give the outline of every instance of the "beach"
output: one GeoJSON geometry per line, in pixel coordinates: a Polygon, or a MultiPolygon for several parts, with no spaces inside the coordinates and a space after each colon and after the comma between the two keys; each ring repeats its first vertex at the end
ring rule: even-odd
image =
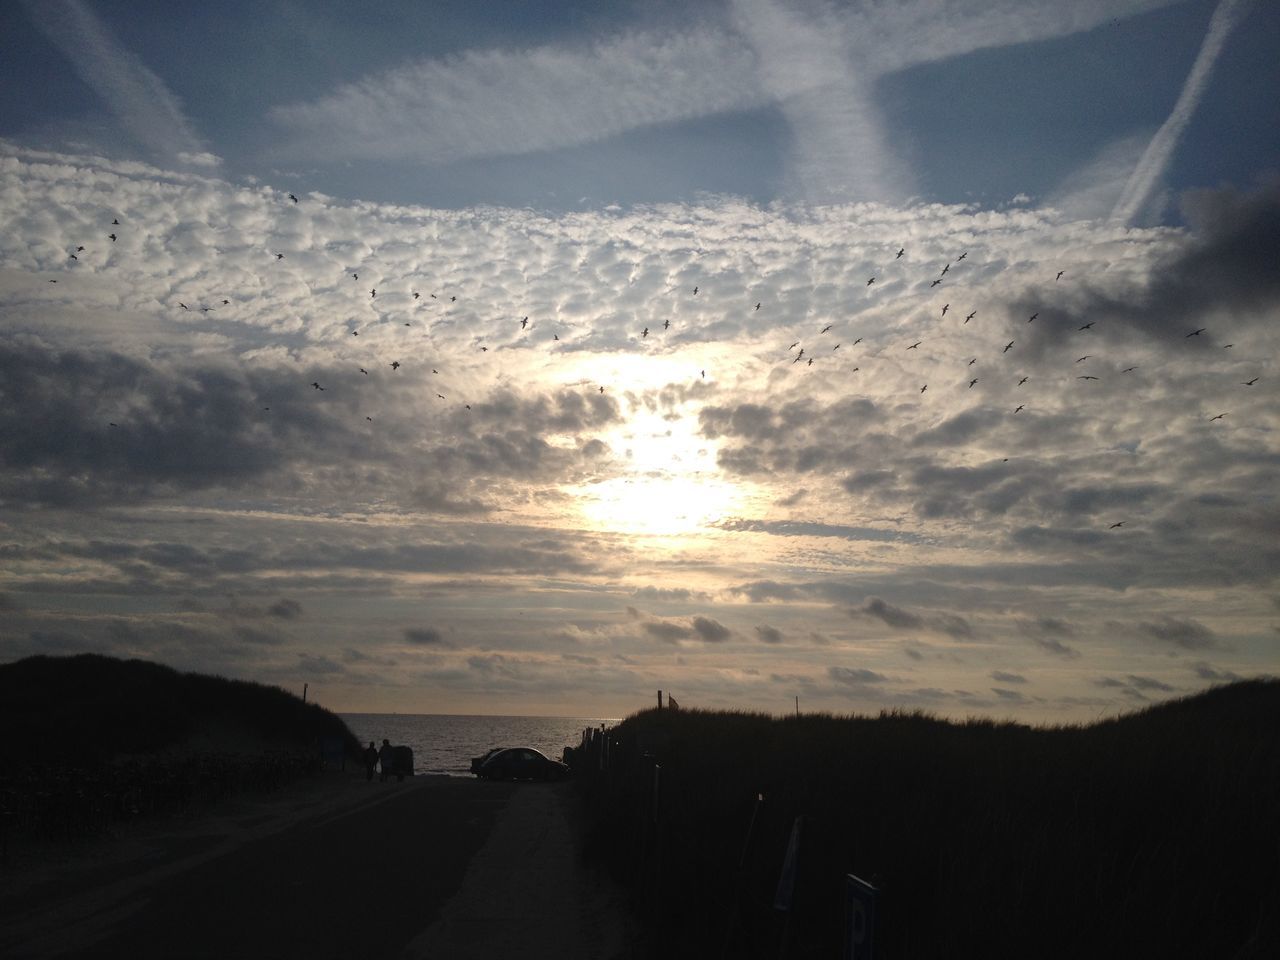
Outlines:
{"type": "Polygon", "coordinates": [[[493,783],[454,777],[414,777],[401,782],[366,782],[362,774],[329,772],[262,797],[239,797],[199,814],[136,824],[116,837],[83,844],[20,848],[0,875],[0,953],[10,958],[206,957],[409,958],[494,956],[612,958],[628,955],[628,926],[620,897],[605,878],[581,862],[576,795],[571,784],[493,783]]]}

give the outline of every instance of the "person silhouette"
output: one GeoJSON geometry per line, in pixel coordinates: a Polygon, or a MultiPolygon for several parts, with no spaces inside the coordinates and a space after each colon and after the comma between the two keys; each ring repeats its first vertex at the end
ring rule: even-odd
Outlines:
{"type": "Polygon", "coordinates": [[[366,767],[367,781],[372,781],[375,769],[379,760],[379,752],[372,740],[363,753],[364,762],[366,767]]]}
{"type": "Polygon", "coordinates": [[[388,739],[384,738],[382,745],[378,753],[381,769],[380,781],[385,782],[390,774],[393,763],[393,749],[388,739]]]}

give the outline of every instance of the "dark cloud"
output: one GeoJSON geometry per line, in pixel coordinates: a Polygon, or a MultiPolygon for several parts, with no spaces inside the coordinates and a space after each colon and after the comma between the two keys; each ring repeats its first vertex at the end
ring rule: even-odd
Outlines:
{"type": "Polygon", "coordinates": [[[784,637],[781,631],[773,627],[766,624],[756,626],[756,632],[759,638],[763,643],[770,644],[779,644],[783,642],[784,637]]]}
{"type": "Polygon", "coordinates": [[[1010,702],[1019,703],[1024,702],[1028,699],[1020,691],[997,687],[992,687],[991,689],[998,699],[1004,702],[1010,702]]]}
{"type": "Polygon", "coordinates": [[[1199,621],[1188,618],[1179,619],[1167,615],[1157,620],[1141,622],[1137,626],[1137,631],[1146,638],[1190,650],[1204,649],[1216,646],[1218,642],[1215,633],[1199,621]]]}
{"type": "Polygon", "coordinates": [[[924,627],[924,619],[903,609],[896,607],[877,597],[868,598],[863,607],[849,611],[853,615],[859,615],[871,617],[878,619],[894,629],[918,629],[924,627]]]}
{"type": "Polygon", "coordinates": [[[893,541],[915,543],[921,542],[923,538],[918,535],[899,530],[823,523],[808,521],[777,521],[753,519],[731,519],[713,525],[729,531],[756,532],[779,536],[803,536],[839,538],[854,541],[893,541]]]}
{"type": "Polygon", "coordinates": [[[331,675],[344,673],[346,669],[343,665],[325,656],[303,654],[298,657],[297,670],[304,675],[331,675]]]}
{"type": "Polygon", "coordinates": [[[1198,678],[1217,683],[1229,683],[1243,679],[1240,675],[1228,670],[1219,669],[1204,661],[1200,661],[1190,667],[1198,678]]]}
{"type": "Polygon", "coordinates": [[[1078,650],[1051,636],[1032,636],[1031,641],[1043,651],[1065,659],[1074,659],[1081,656],[1078,650]]]}
{"type": "Polygon", "coordinates": [[[1027,681],[1026,677],[1019,674],[998,670],[990,672],[989,676],[994,680],[1001,683],[1025,684],[1027,681]]]}
{"type": "Polygon", "coordinates": [[[268,612],[271,616],[287,620],[293,620],[299,618],[302,614],[302,609],[301,605],[297,600],[283,598],[268,607],[268,612]]]}
{"type": "Polygon", "coordinates": [[[714,619],[701,616],[695,616],[692,621],[692,627],[697,636],[708,642],[722,642],[728,639],[732,635],[732,631],[714,619]]]}
{"type": "Polygon", "coordinates": [[[681,624],[660,620],[651,620],[642,624],[642,629],[651,636],[669,643],[676,643],[681,640],[690,638],[693,632],[690,627],[681,624]]]}
{"type": "Polygon", "coordinates": [[[408,643],[418,646],[428,646],[450,648],[454,645],[446,640],[439,630],[434,628],[408,628],[403,631],[404,638],[408,643]]]}
{"type": "Polygon", "coordinates": [[[649,586],[636,588],[633,594],[636,598],[652,602],[682,603],[705,599],[705,593],[684,588],[664,588],[649,586]]]}
{"type": "Polygon", "coordinates": [[[832,666],[827,668],[827,675],[832,681],[845,686],[859,686],[887,682],[888,677],[869,669],[832,666]]]}

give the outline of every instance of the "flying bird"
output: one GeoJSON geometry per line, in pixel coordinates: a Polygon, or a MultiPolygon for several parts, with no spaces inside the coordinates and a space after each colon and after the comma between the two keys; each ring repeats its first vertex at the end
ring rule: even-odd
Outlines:
{"type": "Polygon", "coordinates": [[[663,329],[665,330],[669,328],[670,324],[669,318],[668,320],[664,320],[663,329]]]}
{"type": "Polygon", "coordinates": [[[971,389],[978,381],[979,383],[978,378],[973,378],[969,383],[969,388],[971,389]]]}
{"type": "Polygon", "coordinates": [[[1256,382],[1260,378],[1256,376],[1249,381],[1242,382],[1242,385],[1253,386],[1256,382]]]}
{"type": "Polygon", "coordinates": [[[876,280],[877,279],[873,276],[866,281],[866,285],[869,286],[873,284],[876,280]]]}
{"type": "Polygon", "coordinates": [[[276,253],[274,257],[278,260],[280,260],[284,259],[284,254],[280,253],[276,253]]]}
{"type": "Polygon", "coordinates": [[[69,254],[69,258],[74,260],[78,260],[78,256],[76,254],[72,253],[73,254],[69,254]]]}
{"type": "Polygon", "coordinates": [[[1131,372],[1137,369],[1137,366],[1131,366],[1121,371],[1122,373],[1126,373],[1131,372]]]}
{"type": "Polygon", "coordinates": [[[1064,275],[1065,271],[1058,271],[1058,272],[1055,278],[1055,282],[1061,278],[1064,275]]]}
{"type": "Polygon", "coordinates": [[[179,302],[179,306],[183,309],[185,310],[189,310],[189,308],[185,303],[181,302],[179,302]]]}
{"type": "Polygon", "coordinates": [[[372,418],[368,416],[364,417],[367,421],[372,422],[372,418]]]}
{"type": "Polygon", "coordinates": [[[371,298],[376,298],[376,288],[372,288],[374,289],[371,289],[371,298]]]}
{"type": "Polygon", "coordinates": [[[1091,321],[1078,328],[1079,331],[1083,331],[1091,329],[1096,321],[1091,321]]]}
{"type": "Polygon", "coordinates": [[[108,235],[110,240],[114,242],[118,241],[117,240],[117,236],[113,233],[108,235]]]}
{"type": "Polygon", "coordinates": [[[299,202],[297,197],[293,193],[288,194],[288,199],[295,203],[295,204],[299,202]]]}
{"type": "Polygon", "coordinates": [[[863,338],[859,337],[853,343],[853,345],[858,345],[856,344],[861,343],[863,338]]]}
{"type": "Polygon", "coordinates": [[[450,297],[450,302],[456,302],[457,298],[456,295],[454,295],[450,297]]]}
{"type": "Polygon", "coordinates": [[[921,387],[920,392],[922,395],[927,389],[927,384],[926,384],[921,387]]]}
{"type": "Polygon", "coordinates": [[[930,285],[931,288],[941,284],[942,280],[940,278],[932,281],[930,285]]]}
{"type": "Polygon", "coordinates": [[[833,326],[829,324],[820,330],[820,334],[824,334],[829,331],[833,326]]]}
{"type": "Polygon", "coordinates": [[[1024,409],[1024,405],[1020,405],[1013,411],[1015,414],[1019,412],[1024,409]]]}
{"type": "Polygon", "coordinates": [[[642,331],[642,338],[646,338],[649,332],[647,325],[642,331]]]}
{"type": "Polygon", "coordinates": [[[957,262],[966,258],[967,256],[967,251],[965,251],[957,258],[957,262]]]}
{"type": "Polygon", "coordinates": [[[361,367],[362,368],[359,368],[361,373],[367,376],[369,372],[365,369],[361,367]]]}
{"type": "Polygon", "coordinates": [[[916,349],[923,341],[918,341],[907,348],[907,350],[916,349]]]}
{"type": "Polygon", "coordinates": [[[1024,384],[1028,381],[1029,377],[1023,376],[1018,382],[1019,387],[1024,384]]]}
{"type": "Polygon", "coordinates": [[[358,273],[354,272],[352,273],[353,280],[357,280],[358,282],[359,278],[358,273]]]}
{"type": "Polygon", "coordinates": [[[967,366],[971,366],[975,364],[977,362],[977,358],[976,357],[974,358],[970,358],[972,359],[968,362],[967,366]]]}
{"type": "Polygon", "coordinates": [[[1010,341],[1003,349],[1002,353],[1005,353],[1009,351],[1013,345],[1015,341],[1010,341]]]}
{"type": "Polygon", "coordinates": [[[414,300],[418,300],[420,297],[420,293],[416,291],[412,293],[412,296],[414,300]]]}
{"type": "Polygon", "coordinates": [[[693,287],[693,295],[697,295],[697,294],[699,290],[698,286],[693,287]]]}
{"type": "Polygon", "coordinates": [[[312,382],[311,386],[312,385],[314,389],[322,391],[325,389],[316,382],[312,382]]]}
{"type": "Polygon", "coordinates": [[[792,344],[788,347],[788,351],[792,350],[793,349],[800,344],[799,343],[798,341],[792,344]]]}
{"type": "Polygon", "coordinates": [[[967,323],[976,316],[976,310],[965,317],[964,323],[967,323]]]}
{"type": "Polygon", "coordinates": [[[1197,336],[1204,332],[1207,328],[1200,328],[1188,334],[1187,334],[1185,338],[1189,338],[1195,336],[1197,336]]]}
{"type": "Polygon", "coordinates": [[[1109,529],[1114,529],[1122,527],[1126,521],[1120,521],[1110,525],[1109,529]]]}
{"type": "Polygon", "coordinates": [[[1208,419],[1210,423],[1211,422],[1224,418],[1228,414],[1222,413],[1208,419]]]}
{"type": "Polygon", "coordinates": [[[944,277],[949,270],[951,264],[947,263],[944,267],[940,275],[944,277]]]}
{"type": "Polygon", "coordinates": [[[1034,313],[1029,317],[1028,322],[1031,322],[1035,320],[1038,316],[1038,312],[1034,313]]]}
{"type": "Polygon", "coordinates": [[[944,317],[949,308],[949,303],[943,305],[941,313],[944,317]]]}
{"type": "Polygon", "coordinates": [[[761,307],[761,303],[758,301],[754,308],[757,312],[761,307]]]}
{"type": "Polygon", "coordinates": [[[808,367],[809,366],[813,365],[814,361],[815,360],[811,357],[810,357],[807,362],[808,367]]]}
{"type": "Polygon", "coordinates": [[[1086,380],[1099,380],[1100,378],[1096,376],[1090,376],[1087,375],[1083,376],[1078,376],[1077,379],[1086,380]]]}
{"type": "Polygon", "coordinates": [[[389,364],[393,370],[398,369],[401,365],[399,361],[394,361],[389,364]]]}
{"type": "Polygon", "coordinates": [[[520,323],[522,330],[526,328],[528,322],[528,317],[523,317],[520,323]]]}
{"type": "Polygon", "coordinates": [[[906,249],[902,248],[896,253],[895,260],[902,257],[906,249]]]}
{"type": "Polygon", "coordinates": [[[112,224],[113,225],[119,225],[119,223],[118,219],[113,219],[112,224]]]}
{"type": "Polygon", "coordinates": [[[76,250],[77,254],[79,252],[83,252],[86,248],[83,246],[77,246],[76,250]]]}
{"type": "Polygon", "coordinates": [[[223,305],[229,305],[230,301],[228,299],[224,299],[221,301],[223,305]]]}
{"type": "Polygon", "coordinates": [[[1081,362],[1091,358],[1092,355],[1086,355],[1076,359],[1075,364],[1081,362]]]}

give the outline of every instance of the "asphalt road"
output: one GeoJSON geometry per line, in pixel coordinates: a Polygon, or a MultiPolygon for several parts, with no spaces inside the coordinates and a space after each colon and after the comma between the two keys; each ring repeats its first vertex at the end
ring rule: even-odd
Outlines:
{"type": "MultiPolygon", "coordinates": [[[[422,778],[401,783],[345,783],[341,801],[303,812],[281,828],[229,840],[223,832],[183,837],[183,855],[170,864],[140,862],[121,867],[114,877],[64,903],[46,893],[38,903],[10,900],[9,907],[23,906],[23,918],[10,917],[9,936],[0,938],[8,957],[129,958],[305,958],[309,960],[399,957],[409,943],[438,918],[441,907],[458,890],[472,857],[482,845],[517,785],[448,778],[422,778]]],[[[252,817],[240,822],[252,829],[252,817]]]]}

